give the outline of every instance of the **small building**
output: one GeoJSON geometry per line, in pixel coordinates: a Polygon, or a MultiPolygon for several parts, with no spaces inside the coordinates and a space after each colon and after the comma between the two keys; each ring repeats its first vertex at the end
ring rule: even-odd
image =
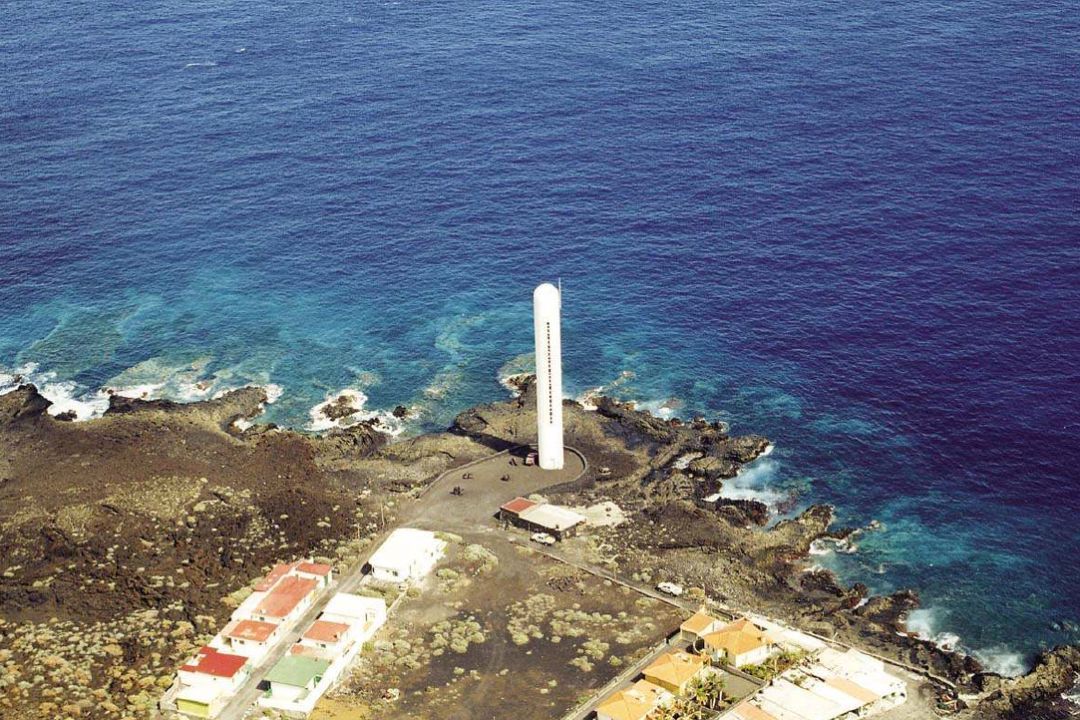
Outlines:
{"type": "Polygon", "coordinates": [[[770,655],[774,647],[763,630],[744,617],[722,627],[718,630],[705,635],[700,639],[704,649],[716,662],[723,662],[736,667],[763,663],[770,655]]]}
{"type": "Polygon", "coordinates": [[[549,534],[560,540],[574,535],[587,518],[583,515],[564,507],[547,503],[536,503],[520,497],[500,507],[499,517],[530,532],[541,532],[549,534]]]}
{"type": "Polygon", "coordinates": [[[688,685],[701,674],[705,666],[705,658],[680,651],[664,653],[643,671],[644,679],[676,695],[684,693],[688,685]]]}
{"type": "Polygon", "coordinates": [[[776,679],[755,698],[755,703],[779,720],[835,720],[847,714],[845,708],[832,700],[801,687],[783,677],[776,679]]]}
{"type": "Polygon", "coordinates": [[[519,496],[501,506],[499,511],[498,518],[503,521],[510,522],[516,524],[519,520],[522,512],[538,504],[535,502],[519,496]]]}
{"type": "Polygon", "coordinates": [[[215,687],[228,694],[234,693],[247,678],[250,670],[249,658],[243,656],[222,652],[210,646],[203,646],[194,657],[182,666],[177,674],[181,686],[192,686],[215,687]]]}
{"type": "Polygon", "coordinates": [[[320,584],[314,579],[301,577],[296,575],[286,575],[280,579],[253,609],[251,619],[261,622],[288,624],[299,618],[312,603],[320,584]]]}
{"type": "Polygon", "coordinates": [[[330,665],[330,661],[297,654],[287,654],[268,673],[265,678],[269,687],[260,703],[271,707],[280,706],[287,707],[292,704],[301,703],[314,693],[330,665]]]}
{"type": "Polygon", "coordinates": [[[662,687],[646,680],[639,680],[631,686],[615,692],[602,701],[596,708],[596,720],[642,720],[659,707],[665,705],[673,699],[672,694],[662,687]]]}
{"type": "Polygon", "coordinates": [[[245,656],[253,660],[261,659],[277,641],[280,637],[282,626],[276,623],[264,622],[243,619],[232,621],[226,625],[218,636],[214,639],[213,644],[223,650],[245,656]]]}
{"type": "Polygon", "coordinates": [[[352,637],[350,624],[345,623],[328,621],[320,618],[314,622],[305,632],[299,641],[299,645],[325,651],[332,654],[339,653],[352,637]]]}
{"type": "Polygon", "coordinates": [[[320,616],[321,620],[349,624],[352,628],[354,638],[360,642],[366,642],[386,622],[387,614],[385,599],[337,592],[328,602],[320,616]]]}
{"type": "Polygon", "coordinates": [[[709,615],[702,609],[689,618],[680,625],[680,640],[691,643],[694,643],[700,640],[706,635],[719,630],[724,624],[724,622],[709,615]]]}
{"type": "Polygon", "coordinates": [[[297,576],[316,580],[320,589],[328,587],[333,582],[332,566],[322,563],[318,563],[311,561],[301,561],[295,564],[294,572],[297,576]]]}
{"type": "Polygon", "coordinates": [[[826,648],[819,653],[816,663],[807,668],[807,673],[843,690],[856,697],[866,698],[869,712],[894,707],[905,702],[907,697],[907,684],[901,679],[886,672],[882,661],[853,649],[841,652],[832,648],[826,648]],[[875,699],[869,700],[872,695],[875,699]]]}
{"type": "Polygon", "coordinates": [[[218,714],[230,698],[248,678],[251,666],[247,657],[221,652],[210,646],[203,646],[195,656],[179,669],[176,680],[163,699],[169,707],[189,716],[200,718],[213,718],[218,714]]]}
{"type": "Polygon", "coordinates": [[[402,528],[393,531],[384,543],[377,549],[368,562],[373,578],[383,582],[400,583],[420,579],[429,573],[445,551],[446,543],[438,539],[434,533],[411,528],[402,528]]]}
{"type": "Polygon", "coordinates": [[[175,707],[178,712],[196,718],[214,718],[220,713],[231,696],[222,692],[219,687],[196,685],[194,686],[181,687],[174,697],[175,707]]]}

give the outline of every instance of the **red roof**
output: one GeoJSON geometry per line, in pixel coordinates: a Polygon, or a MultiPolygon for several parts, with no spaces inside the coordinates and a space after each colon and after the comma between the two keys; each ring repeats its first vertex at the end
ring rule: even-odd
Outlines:
{"type": "Polygon", "coordinates": [[[332,565],[304,561],[299,563],[296,567],[297,572],[325,577],[331,573],[332,565]]]}
{"type": "Polygon", "coordinates": [[[266,642],[278,627],[276,624],[251,620],[242,620],[230,628],[225,628],[224,635],[228,637],[261,642],[266,642]]]}
{"type": "Polygon", "coordinates": [[[181,667],[183,671],[192,672],[226,678],[232,678],[247,664],[248,659],[242,656],[220,652],[209,646],[203,646],[192,661],[181,667]]]}
{"type": "Polygon", "coordinates": [[[501,509],[510,513],[519,514],[525,510],[536,505],[536,503],[527,499],[520,497],[518,497],[502,505],[501,509]]]}
{"type": "Polygon", "coordinates": [[[305,633],[303,638],[319,642],[336,642],[349,630],[350,626],[346,624],[320,620],[316,620],[305,633]]]}
{"type": "Polygon", "coordinates": [[[280,580],[256,607],[254,614],[280,618],[288,616],[304,598],[310,594],[317,586],[317,581],[312,579],[293,576],[286,576],[280,580]]]}
{"type": "Polygon", "coordinates": [[[278,580],[290,573],[299,563],[294,563],[287,564],[279,564],[275,566],[265,578],[256,585],[254,589],[257,592],[264,592],[269,590],[276,584],[278,580]]]}

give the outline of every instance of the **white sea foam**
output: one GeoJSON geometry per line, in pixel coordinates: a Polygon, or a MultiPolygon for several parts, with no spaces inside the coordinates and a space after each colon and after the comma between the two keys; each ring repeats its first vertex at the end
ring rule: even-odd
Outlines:
{"type": "Polygon", "coordinates": [[[768,459],[763,455],[752,462],[742,467],[734,478],[724,480],[721,490],[722,496],[730,499],[753,500],[764,503],[772,509],[789,499],[788,494],[772,487],[772,482],[778,470],[779,466],[775,460],[768,459]]]}
{"type": "Polygon", "coordinates": [[[400,435],[404,430],[404,424],[390,413],[364,409],[369,397],[361,391],[351,388],[347,388],[327,395],[323,402],[316,404],[309,412],[310,421],[306,429],[318,432],[347,427],[365,421],[375,421],[375,428],[381,432],[394,436],[400,435]],[[341,398],[345,398],[352,412],[336,420],[329,417],[323,412],[326,408],[338,402],[341,398]]]}
{"type": "Polygon", "coordinates": [[[574,399],[587,410],[592,411],[596,411],[595,399],[600,396],[611,395],[622,388],[635,378],[635,374],[629,370],[624,370],[618,375],[616,379],[609,383],[588,389],[583,392],[574,399]]]}
{"type": "Polygon", "coordinates": [[[997,645],[987,648],[976,649],[970,652],[977,659],[989,670],[1007,677],[1017,677],[1026,673],[1030,668],[1023,655],[1003,645],[997,645]]]}
{"type": "Polygon", "coordinates": [[[22,384],[33,384],[41,395],[52,403],[46,412],[51,415],[73,414],[76,420],[85,420],[103,415],[109,404],[109,394],[102,390],[88,391],[72,381],[62,381],[57,379],[56,373],[47,371],[42,372],[36,363],[28,363],[9,371],[0,371],[0,394],[5,394],[14,390],[22,384]]]}
{"type": "Polygon", "coordinates": [[[123,397],[135,399],[149,399],[164,387],[165,383],[155,383],[151,384],[135,385],[132,386],[111,388],[113,394],[123,397]]]}
{"type": "Polygon", "coordinates": [[[512,358],[500,367],[497,374],[499,383],[511,393],[515,398],[519,393],[514,381],[523,379],[535,372],[535,353],[525,353],[512,358]]]}
{"type": "Polygon", "coordinates": [[[1080,708],[1080,674],[1076,674],[1074,677],[1074,682],[1073,686],[1062,694],[1062,698],[1071,704],[1075,707],[1080,708]]]}
{"type": "Polygon", "coordinates": [[[190,62],[185,64],[184,68],[203,67],[216,67],[218,62],[208,61],[203,62],[190,62]]]}
{"type": "Polygon", "coordinates": [[[1009,677],[1015,677],[1026,673],[1029,667],[1022,654],[1004,645],[997,645],[986,648],[972,648],[965,645],[959,635],[954,632],[940,629],[943,622],[942,612],[935,607],[917,608],[909,614],[905,622],[906,629],[920,638],[931,642],[943,650],[958,652],[975,657],[990,671],[1009,677]]]}

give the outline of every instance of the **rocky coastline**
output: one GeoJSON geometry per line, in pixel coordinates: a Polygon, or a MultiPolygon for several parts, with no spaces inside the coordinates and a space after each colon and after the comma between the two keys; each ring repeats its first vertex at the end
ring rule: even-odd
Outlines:
{"type": "MultiPolygon", "coordinates": [[[[268,398],[261,388],[242,388],[212,400],[188,404],[114,397],[102,418],[76,423],[48,415],[49,402],[29,384],[0,397],[0,714],[18,711],[20,717],[145,718],[177,662],[217,628],[263,569],[285,555],[313,555],[344,565],[356,560],[371,537],[394,522],[396,511],[447,469],[532,439],[532,383],[515,377],[516,398],[467,409],[446,432],[391,439],[373,420],[314,434],[254,423],[268,398]]],[[[810,569],[808,557],[815,541],[843,540],[856,530],[833,527],[833,509],[819,504],[771,526],[769,508],[753,500],[704,501],[771,446],[764,436],[731,436],[719,422],[658,418],[629,404],[603,396],[590,398],[590,407],[565,401],[567,441],[590,458],[590,470],[575,483],[550,489],[550,496],[575,505],[612,501],[633,521],[594,530],[598,557],[622,573],[672,578],[732,607],[759,610],[807,630],[925,669],[944,682],[928,683],[946,711],[971,720],[1070,717],[1062,694],[1074,686],[1080,666],[1080,648],[1062,646],[1044,654],[1025,678],[1007,679],[985,671],[974,658],[947,652],[905,631],[904,619],[920,602],[914,590],[872,597],[864,585],[845,586],[828,571],[810,569]]],[[[328,417],[354,411],[343,403],[327,406],[328,417]]]]}

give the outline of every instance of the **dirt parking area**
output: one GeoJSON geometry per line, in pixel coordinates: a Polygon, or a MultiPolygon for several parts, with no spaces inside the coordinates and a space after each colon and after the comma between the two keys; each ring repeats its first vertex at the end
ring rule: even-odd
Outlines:
{"type": "Polygon", "coordinates": [[[495,717],[522,720],[550,720],[561,716],[675,631],[683,618],[680,610],[558,562],[533,551],[527,544],[493,531],[454,536],[445,562],[402,604],[366,653],[362,654],[350,680],[320,705],[318,716],[324,720],[392,717],[404,720],[490,720],[495,717]]]}

